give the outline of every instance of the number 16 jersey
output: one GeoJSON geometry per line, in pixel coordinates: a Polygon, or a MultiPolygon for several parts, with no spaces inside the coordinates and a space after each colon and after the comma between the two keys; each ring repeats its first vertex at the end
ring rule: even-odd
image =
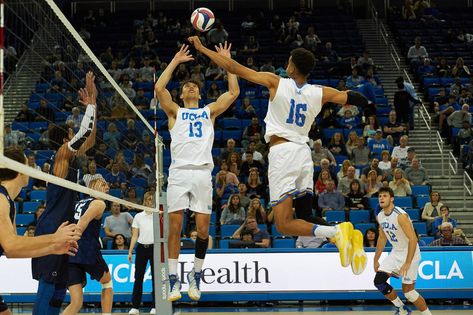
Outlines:
{"type": "Polygon", "coordinates": [[[276,94],[273,100],[269,102],[268,111],[265,118],[266,128],[265,141],[269,142],[271,136],[275,135],[296,143],[303,144],[309,142],[308,134],[312,125],[322,106],[322,86],[312,85],[307,83],[299,88],[293,79],[280,78],[276,94]]]}
{"type": "Polygon", "coordinates": [[[174,126],[170,131],[171,139],[171,155],[172,161],[169,169],[182,168],[196,166],[208,166],[208,168],[213,169],[212,147],[214,140],[214,128],[210,114],[210,110],[207,106],[203,108],[179,108],[174,126]]]}

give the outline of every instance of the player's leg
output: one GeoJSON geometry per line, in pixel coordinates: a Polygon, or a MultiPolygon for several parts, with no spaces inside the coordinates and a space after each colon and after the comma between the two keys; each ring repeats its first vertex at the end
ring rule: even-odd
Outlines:
{"type": "Polygon", "coordinates": [[[411,263],[411,265],[406,275],[402,280],[402,290],[407,300],[414,304],[419,311],[421,311],[421,315],[432,315],[427,305],[425,300],[415,289],[415,282],[417,278],[419,262],[420,262],[420,254],[416,254],[417,256],[411,263]]]}
{"type": "Polygon", "coordinates": [[[47,314],[50,306],[49,305],[52,298],[55,292],[55,287],[54,283],[50,282],[40,279],[38,285],[37,293],[34,305],[32,315],[40,315],[47,314]]]}
{"type": "Polygon", "coordinates": [[[7,305],[4,301],[1,295],[0,298],[0,315],[12,315],[12,312],[9,310],[7,305]]]}
{"type": "MultiPolygon", "coordinates": [[[[397,309],[395,315],[405,315],[410,314],[410,311],[404,304],[400,299],[397,293],[393,288],[388,282],[390,274],[384,271],[378,271],[375,276],[374,281],[374,285],[397,309]]],[[[386,264],[386,261],[382,262],[386,264]]]]}
{"type": "Polygon", "coordinates": [[[83,291],[82,284],[76,284],[74,285],[68,287],[68,288],[70,296],[70,303],[66,308],[63,313],[63,315],[76,315],[81,310],[83,303],[83,291]]]}
{"type": "Polygon", "coordinates": [[[192,270],[188,275],[188,279],[189,287],[188,293],[189,297],[193,300],[199,300],[201,296],[200,287],[201,275],[202,269],[208,246],[209,242],[209,236],[210,214],[205,213],[201,213],[195,212],[196,225],[197,233],[197,237],[195,245],[195,251],[194,266],[192,270]]]}
{"type": "Polygon", "coordinates": [[[101,276],[100,281],[102,288],[101,295],[101,299],[102,315],[109,315],[112,313],[113,295],[113,285],[110,273],[108,272],[104,272],[102,278],[101,276]]]}
{"type": "Polygon", "coordinates": [[[53,295],[49,303],[49,308],[47,313],[45,314],[50,315],[59,315],[61,307],[65,297],[67,289],[66,291],[66,285],[60,284],[55,284],[55,287],[53,295]]]}

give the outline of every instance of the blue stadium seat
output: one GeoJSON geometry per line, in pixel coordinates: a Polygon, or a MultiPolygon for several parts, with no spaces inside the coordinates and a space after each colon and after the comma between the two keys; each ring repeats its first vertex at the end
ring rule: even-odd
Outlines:
{"type": "Polygon", "coordinates": [[[241,123],[241,121],[235,118],[226,118],[222,119],[222,125],[223,129],[235,129],[239,130],[242,128],[241,123]]]}
{"type": "Polygon", "coordinates": [[[414,228],[420,236],[427,235],[427,226],[426,222],[413,222],[413,226],[414,228]]]}
{"type": "Polygon", "coordinates": [[[349,158],[347,156],[343,155],[334,155],[334,157],[336,161],[337,165],[341,164],[344,162],[342,161],[349,160],[349,158]]]}
{"type": "Polygon", "coordinates": [[[39,132],[41,130],[46,130],[48,127],[48,122],[30,122],[29,125],[30,130],[34,132],[39,132]]]}
{"type": "Polygon", "coordinates": [[[229,248],[229,244],[231,241],[235,241],[232,239],[221,239],[219,242],[219,248],[222,249],[227,249],[229,248]]]}
{"type": "Polygon", "coordinates": [[[379,201],[378,198],[374,197],[373,197],[369,199],[369,205],[372,210],[375,210],[378,205],[379,205],[379,201]]]}
{"type": "Polygon", "coordinates": [[[118,198],[123,198],[121,189],[110,189],[109,193],[110,195],[118,198]]]}
{"type": "Polygon", "coordinates": [[[42,202],[34,201],[27,201],[23,202],[23,207],[22,212],[25,213],[35,213],[38,206],[42,204],[42,202]]]}
{"type": "Polygon", "coordinates": [[[415,186],[411,186],[412,191],[412,195],[415,196],[427,195],[427,197],[430,193],[430,187],[426,185],[413,185],[415,186]]]}
{"type": "Polygon", "coordinates": [[[239,225],[230,224],[232,225],[225,225],[225,224],[221,226],[220,234],[222,238],[224,237],[228,237],[232,236],[235,231],[241,226],[239,225]]]}
{"type": "Polygon", "coordinates": [[[331,243],[327,243],[325,244],[320,248],[336,248],[336,245],[331,243]]]}
{"type": "Polygon", "coordinates": [[[34,214],[27,214],[23,213],[25,214],[17,214],[16,217],[15,221],[17,226],[25,226],[27,225],[34,220],[34,214]]]}
{"type": "Polygon", "coordinates": [[[417,208],[422,209],[423,209],[426,203],[431,201],[429,197],[422,196],[424,197],[417,197],[416,200],[417,208]]]}
{"type": "Polygon", "coordinates": [[[273,240],[273,248],[295,248],[295,244],[296,240],[294,238],[282,237],[278,237],[273,240]]]}
{"type": "Polygon", "coordinates": [[[216,232],[216,225],[211,223],[209,226],[209,235],[211,235],[215,240],[216,232]]]}
{"type": "Polygon", "coordinates": [[[331,139],[334,134],[338,132],[339,133],[343,134],[343,129],[333,128],[324,128],[322,131],[324,139],[328,139],[327,140],[331,139]]]}
{"type": "Polygon", "coordinates": [[[37,150],[36,153],[36,158],[40,159],[38,158],[50,159],[55,152],[54,150],[37,150]]]}
{"type": "Polygon", "coordinates": [[[330,210],[325,212],[327,222],[332,223],[344,222],[345,220],[345,211],[343,210],[330,210]]]}
{"type": "Polygon", "coordinates": [[[274,236],[282,236],[282,235],[277,229],[275,224],[274,223],[271,227],[271,235],[274,236]]]}
{"type": "Polygon", "coordinates": [[[241,133],[243,133],[239,130],[223,130],[222,133],[223,140],[225,141],[231,138],[237,141],[240,141],[241,139],[241,133]]]}
{"type": "Polygon", "coordinates": [[[420,213],[418,209],[408,209],[404,210],[406,211],[412,221],[420,221],[420,213]]]}
{"type": "Polygon", "coordinates": [[[399,207],[404,208],[412,208],[413,206],[412,197],[408,196],[404,197],[395,197],[394,204],[399,207]]]}
{"type": "Polygon", "coordinates": [[[349,214],[350,222],[354,223],[352,224],[362,223],[366,223],[370,222],[370,211],[368,210],[350,210],[349,214]]]}
{"type": "Polygon", "coordinates": [[[13,121],[11,126],[12,130],[16,130],[24,132],[28,132],[29,130],[29,123],[27,122],[21,122],[13,121]]]}
{"type": "Polygon", "coordinates": [[[363,235],[367,229],[370,228],[376,228],[375,224],[373,223],[359,223],[354,225],[355,229],[356,229],[360,230],[363,235]]]}
{"type": "Polygon", "coordinates": [[[136,187],[143,187],[143,188],[148,186],[148,184],[147,180],[143,178],[138,178],[134,177],[130,179],[131,184],[136,187]]]}
{"type": "Polygon", "coordinates": [[[27,227],[18,227],[16,228],[17,234],[17,235],[22,236],[25,234],[27,227]]]}
{"type": "Polygon", "coordinates": [[[435,239],[434,237],[430,236],[424,236],[420,238],[420,239],[424,241],[426,245],[428,245],[434,241],[435,239]]]}
{"type": "Polygon", "coordinates": [[[30,194],[30,200],[33,201],[46,201],[46,195],[47,191],[45,190],[32,190],[30,194]]]}

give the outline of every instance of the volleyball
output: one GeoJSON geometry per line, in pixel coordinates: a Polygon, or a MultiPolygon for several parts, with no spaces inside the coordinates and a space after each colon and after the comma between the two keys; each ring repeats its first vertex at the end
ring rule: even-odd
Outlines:
{"type": "Polygon", "coordinates": [[[191,22],[194,28],[199,31],[204,32],[209,30],[212,26],[215,20],[214,14],[213,13],[210,9],[203,7],[199,8],[198,8],[192,13],[191,18],[191,22]]]}

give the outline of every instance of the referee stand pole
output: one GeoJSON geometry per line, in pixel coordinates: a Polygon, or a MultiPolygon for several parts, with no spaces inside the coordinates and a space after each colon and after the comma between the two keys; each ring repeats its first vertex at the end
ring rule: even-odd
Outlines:
{"type": "Polygon", "coordinates": [[[162,160],[163,146],[162,141],[159,141],[159,137],[155,132],[156,162],[156,194],[155,198],[156,204],[156,208],[162,211],[153,213],[154,241],[153,251],[154,261],[154,271],[155,276],[153,278],[155,289],[155,302],[156,314],[163,315],[173,315],[172,303],[167,300],[167,295],[168,286],[167,282],[168,272],[168,268],[167,264],[168,258],[167,242],[168,238],[168,215],[167,211],[160,201],[160,194],[162,190],[162,160]]]}

